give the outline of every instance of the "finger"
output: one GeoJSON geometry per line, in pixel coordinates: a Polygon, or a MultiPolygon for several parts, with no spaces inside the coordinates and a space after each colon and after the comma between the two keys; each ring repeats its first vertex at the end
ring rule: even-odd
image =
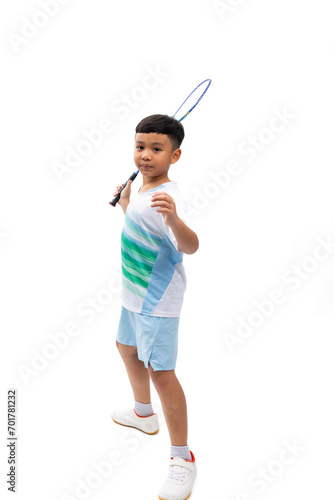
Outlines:
{"type": "Polygon", "coordinates": [[[160,207],[167,207],[172,209],[173,205],[170,202],[166,201],[156,201],[151,204],[151,207],[159,206],[160,207]]]}
{"type": "Polygon", "coordinates": [[[121,194],[121,198],[122,196],[123,195],[123,197],[128,197],[130,195],[131,191],[131,185],[132,181],[131,180],[127,182],[126,186],[123,190],[121,194]],[[124,193],[124,195],[122,194],[124,193]]]}
{"type": "Polygon", "coordinates": [[[151,201],[151,203],[167,203],[171,205],[171,206],[175,206],[175,205],[174,201],[166,198],[153,198],[151,201]]]}
{"type": "Polygon", "coordinates": [[[173,211],[166,208],[163,208],[156,210],[156,212],[167,215],[172,215],[174,214],[173,211]]]}
{"type": "Polygon", "coordinates": [[[174,202],[173,198],[172,198],[165,196],[157,196],[153,197],[153,195],[151,201],[167,201],[169,203],[174,204],[174,202]]]}
{"type": "Polygon", "coordinates": [[[170,196],[166,193],[156,193],[158,194],[154,194],[153,193],[152,198],[159,199],[170,199],[172,200],[171,196],[170,196]]]}

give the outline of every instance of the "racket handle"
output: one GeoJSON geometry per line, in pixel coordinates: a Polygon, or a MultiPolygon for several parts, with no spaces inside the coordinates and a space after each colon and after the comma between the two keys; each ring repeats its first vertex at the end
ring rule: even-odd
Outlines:
{"type": "Polygon", "coordinates": [[[121,194],[123,190],[126,186],[129,180],[134,181],[139,171],[135,172],[134,172],[124,184],[117,195],[113,198],[113,200],[108,203],[115,207],[120,198],[121,194]]]}

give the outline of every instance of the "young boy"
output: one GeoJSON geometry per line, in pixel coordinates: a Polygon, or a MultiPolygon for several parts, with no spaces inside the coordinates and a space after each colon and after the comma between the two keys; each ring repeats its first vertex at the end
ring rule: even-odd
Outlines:
{"type": "MultiPolygon", "coordinates": [[[[187,226],[186,206],[175,181],[170,181],[168,174],[170,166],[179,160],[181,153],[180,146],[184,137],[184,129],[179,121],[167,115],[152,115],[142,120],[136,127],[134,161],[143,177],[143,184],[130,201],[131,180],[122,192],[119,203],[126,215],[121,240],[122,268],[122,310],[117,335],[116,345],[124,362],[133,391],[135,402],[134,410],[122,412],[116,410],[112,414],[113,420],[119,424],[136,428],[148,434],[155,434],[159,431],[158,417],[153,410],[150,393],[150,378],[160,398],[171,441],[171,447],[169,473],[158,494],[160,500],[184,500],[190,496],[196,475],[195,457],[189,449],[187,438],[187,410],[184,392],[175,374],[175,367],[177,355],[179,318],[186,286],[186,278],[183,265],[183,254],[194,254],[199,246],[197,234],[187,226]]],[[[120,185],[114,194],[118,194],[120,185]]]]}

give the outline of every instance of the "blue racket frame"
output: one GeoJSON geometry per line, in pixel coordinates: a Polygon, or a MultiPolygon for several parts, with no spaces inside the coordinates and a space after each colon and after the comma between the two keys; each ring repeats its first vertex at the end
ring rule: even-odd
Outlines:
{"type": "Polygon", "coordinates": [[[193,106],[179,119],[177,120],[181,122],[185,117],[189,115],[189,114],[197,105],[203,97],[211,84],[212,80],[211,79],[207,79],[202,82],[192,91],[181,105],[174,114],[173,117],[174,119],[178,112],[184,105],[195,91],[201,86],[205,83],[208,82],[208,83],[204,91],[193,106]]]}

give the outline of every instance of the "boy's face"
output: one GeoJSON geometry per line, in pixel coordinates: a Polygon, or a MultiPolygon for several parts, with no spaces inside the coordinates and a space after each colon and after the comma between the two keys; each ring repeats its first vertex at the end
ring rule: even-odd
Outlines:
{"type": "Polygon", "coordinates": [[[151,179],[167,176],[170,164],[175,163],[179,158],[182,150],[178,149],[173,150],[172,144],[168,136],[164,134],[152,133],[137,133],[135,139],[134,160],[137,167],[144,177],[151,179]]]}

